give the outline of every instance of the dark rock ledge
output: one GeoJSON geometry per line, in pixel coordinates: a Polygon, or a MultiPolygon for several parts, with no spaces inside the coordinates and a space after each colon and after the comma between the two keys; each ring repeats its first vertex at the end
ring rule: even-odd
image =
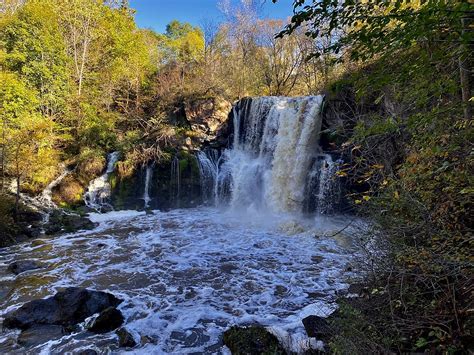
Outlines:
{"type": "Polygon", "coordinates": [[[115,308],[123,301],[110,294],[105,292],[89,290],[83,288],[71,287],[57,293],[53,296],[45,299],[34,300],[25,304],[19,308],[6,314],[3,324],[4,327],[23,330],[18,339],[18,344],[26,347],[38,345],[52,339],[56,339],[73,331],[77,325],[98,312],[99,314],[88,330],[98,333],[104,333],[115,329],[122,325],[124,319],[120,311],[115,308]]]}

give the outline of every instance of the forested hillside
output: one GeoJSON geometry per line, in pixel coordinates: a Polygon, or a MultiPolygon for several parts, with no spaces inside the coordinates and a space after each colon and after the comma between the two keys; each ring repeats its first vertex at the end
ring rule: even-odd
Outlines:
{"type": "MultiPolygon", "coordinates": [[[[260,95],[300,95],[318,92],[334,72],[322,59],[306,61],[306,57],[317,49],[315,43],[301,33],[277,41],[273,36],[283,25],[282,21],[258,19],[256,8],[252,4],[222,9],[227,21],[219,24],[209,19],[201,28],[172,20],[163,34],[137,28],[133,19],[133,10],[124,2],[80,1],[26,1],[4,1],[1,18],[1,37],[2,117],[2,189],[7,189],[11,178],[18,179],[20,190],[36,194],[60,173],[60,163],[83,167],[85,183],[101,171],[105,163],[105,152],[121,150],[127,158],[124,163],[129,169],[152,158],[159,158],[170,141],[186,137],[186,127],[181,128],[174,115],[184,103],[201,98],[216,98],[230,102],[245,96],[260,95]]],[[[72,184],[70,194],[80,196],[82,191],[78,184],[72,184]]]]}
{"type": "MultiPolygon", "coordinates": [[[[199,26],[172,20],[163,34],[137,27],[128,1],[64,0],[5,0],[0,4],[0,245],[11,244],[28,215],[19,195],[37,196],[66,169],[73,171],[53,194],[55,204],[70,211],[81,209],[88,184],[105,170],[107,153],[120,152],[114,179],[127,179],[152,161],[170,163],[178,152],[197,151],[216,137],[217,127],[211,133],[190,122],[192,116],[222,116],[225,122],[231,106],[244,97],[326,95],[322,113],[321,147],[344,161],[336,177],[344,187],[346,212],[370,221],[371,229],[352,233],[365,252],[357,266],[357,284],[363,297],[339,300],[340,309],[329,323],[330,330],[324,340],[332,352],[344,354],[393,352],[466,353],[473,350],[473,225],[472,220],[474,155],[472,106],[474,9],[470,1],[431,0],[427,1],[294,1],[294,16],[286,21],[261,18],[257,1],[221,2],[223,21],[206,20],[199,26]]],[[[192,158],[178,160],[178,171],[192,158]]]]}

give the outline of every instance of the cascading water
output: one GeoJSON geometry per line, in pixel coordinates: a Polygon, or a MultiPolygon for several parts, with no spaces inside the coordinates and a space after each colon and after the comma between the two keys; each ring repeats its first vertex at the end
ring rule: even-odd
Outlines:
{"type": "Polygon", "coordinates": [[[306,193],[309,197],[305,202],[305,212],[316,211],[318,215],[325,215],[334,213],[335,204],[340,200],[340,195],[341,191],[337,176],[336,174],[342,162],[340,160],[334,161],[331,155],[327,154],[321,154],[316,158],[310,171],[309,178],[306,185],[306,193]]]}
{"type": "MultiPolygon", "coordinates": [[[[20,200],[24,203],[31,209],[41,214],[42,216],[42,223],[44,224],[48,223],[51,211],[57,209],[56,205],[52,199],[52,191],[71,171],[65,167],[61,166],[63,172],[44,189],[40,195],[33,197],[26,195],[28,194],[19,193],[20,200]]],[[[13,194],[17,193],[16,189],[17,189],[16,181],[12,181],[10,188],[10,192],[13,194]]]]}
{"type": "Polygon", "coordinates": [[[144,207],[145,209],[149,207],[149,204],[152,200],[149,193],[150,189],[150,183],[152,179],[153,173],[153,169],[154,165],[152,164],[147,166],[145,174],[144,194],[143,197],[144,203],[144,207]]]}
{"type": "Polygon", "coordinates": [[[202,150],[196,154],[196,159],[198,163],[200,178],[201,192],[203,203],[207,205],[218,205],[219,203],[220,188],[218,179],[220,174],[221,157],[218,150],[213,149],[209,149],[204,152],[202,150]]]}
{"type": "Polygon", "coordinates": [[[171,192],[171,196],[172,204],[176,207],[180,207],[181,184],[181,180],[180,161],[178,157],[179,156],[175,156],[172,162],[171,167],[171,178],[170,182],[171,192]]]}
{"type": "Polygon", "coordinates": [[[97,210],[101,210],[104,206],[111,207],[108,201],[110,196],[111,190],[110,185],[108,181],[109,175],[113,172],[115,168],[115,164],[119,158],[119,152],[113,152],[107,155],[107,166],[106,170],[104,174],[90,182],[88,189],[84,196],[84,200],[87,207],[97,210]]]}
{"type": "Polygon", "coordinates": [[[45,207],[52,209],[57,208],[56,204],[52,201],[52,191],[70,172],[71,171],[63,166],[62,168],[63,172],[44,189],[41,194],[38,198],[39,202],[45,205],[45,207]]]}
{"type": "Polygon", "coordinates": [[[320,113],[323,102],[322,96],[296,98],[276,97],[263,97],[242,100],[233,108],[234,139],[232,148],[227,150],[217,160],[215,151],[210,150],[198,153],[197,157],[199,164],[205,200],[212,190],[215,202],[222,201],[224,196],[229,193],[231,208],[254,208],[268,210],[274,212],[302,212],[310,203],[307,199],[317,199],[318,212],[324,213],[330,210],[330,206],[322,207],[331,203],[328,197],[332,188],[336,166],[329,155],[324,155],[318,143],[322,120],[320,113]],[[318,181],[319,185],[308,191],[308,181],[318,181]],[[321,156],[325,157],[325,165],[316,164],[321,156]],[[316,187],[317,193],[312,193],[316,187]]]}

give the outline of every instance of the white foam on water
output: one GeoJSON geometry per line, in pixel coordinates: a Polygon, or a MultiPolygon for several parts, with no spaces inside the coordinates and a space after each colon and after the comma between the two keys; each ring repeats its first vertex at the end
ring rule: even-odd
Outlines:
{"type": "Polygon", "coordinates": [[[143,211],[129,210],[121,210],[119,211],[113,211],[106,213],[89,213],[88,218],[93,222],[98,223],[108,221],[117,221],[134,218],[138,216],[142,216],[147,213],[143,211]]]}
{"type": "MultiPolygon", "coordinates": [[[[335,292],[347,288],[345,278],[351,274],[345,270],[355,250],[345,248],[333,238],[323,237],[327,231],[319,230],[314,220],[288,215],[271,215],[255,217],[223,212],[209,207],[149,214],[133,211],[112,212],[104,214],[91,214],[92,221],[101,222],[99,227],[92,231],[64,235],[54,238],[42,238],[39,245],[29,243],[0,250],[0,274],[3,286],[10,289],[5,298],[0,300],[0,318],[7,312],[30,300],[52,296],[60,287],[77,286],[110,292],[125,301],[119,306],[126,320],[125,326],[138,342],[146,337],[147,341],[130,352],[136,354],[229,353],[222,343],[222,333],[232,325],[262,324],[283,339],[289,348],[300,352],[311,346],[318,346],[318,342],[307,338],[301,319],[311,314],[326,315],[334,310],[335,292]],[[37,259],[46,264],[46,268],[12,277],[5,269],[11,260],[37,259]],[[290,224],[290,228],[281,228],[281,223],[290,224]]],[[[61,353],[93,348],[120,353],[126,350],[118,349],[116,336],[113,332],[89,337],[80,332],[39,346],[33,350],[37,353],[61,353]]],[[[334,229],[342,229],[347,219],[332,219],[334,229]]],[[[12,334],[0,334],[0,343],[12,334]]]]}

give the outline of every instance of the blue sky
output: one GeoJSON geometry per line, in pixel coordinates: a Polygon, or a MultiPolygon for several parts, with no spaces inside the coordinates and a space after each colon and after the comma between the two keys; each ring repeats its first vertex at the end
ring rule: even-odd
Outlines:
{"type": "MultiPolygon", "coordinates": [[[[167,24],[174,19],[184,22],[189,22],[195,25],[200,25],[204,19],[211,19],[219,23],[222,19],[222,15],[217,6],[218,0],[130,0],[130,6],[136,10],[135,20],[141,28],[151,28],[158,32],[164,32],[167,24]]],[[[293,0],[280,0],[274,5],[271,0],[266,0],[263,9],[262,16],[271,18],[285,19],[292,15],[292,4],[293,0]]]]}

